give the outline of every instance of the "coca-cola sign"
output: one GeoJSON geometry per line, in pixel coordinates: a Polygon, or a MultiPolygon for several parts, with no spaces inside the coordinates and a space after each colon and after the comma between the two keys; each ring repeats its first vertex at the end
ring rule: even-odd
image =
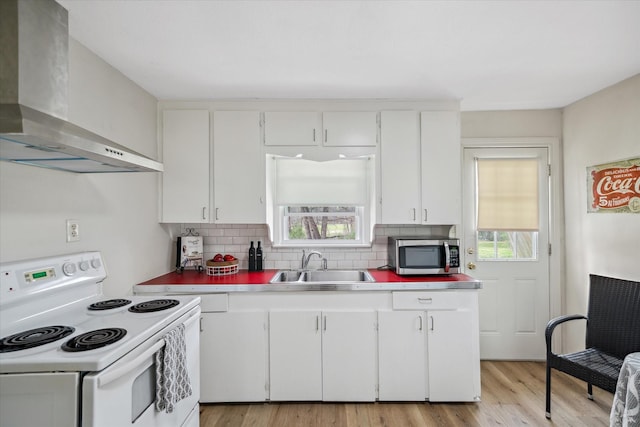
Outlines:
{"type": "Polygon", "coordinates": [[[589,200],[588,212],[640,213],[640,157],[616,162],[588,167],[587,172],[589,200]]]}

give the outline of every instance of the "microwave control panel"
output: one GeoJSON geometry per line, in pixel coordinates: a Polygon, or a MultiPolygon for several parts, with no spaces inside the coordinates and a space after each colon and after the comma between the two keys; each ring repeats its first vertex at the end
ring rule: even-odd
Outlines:
{"type": "Polygon", "coordinates": [[[451,246],[449,247],[450,255],[450,267],[460,267],[459,247],[457,246],[451,246]]]}

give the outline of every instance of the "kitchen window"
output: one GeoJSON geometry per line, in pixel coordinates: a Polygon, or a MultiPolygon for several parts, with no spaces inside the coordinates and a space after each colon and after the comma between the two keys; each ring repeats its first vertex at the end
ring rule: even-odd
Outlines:
{"type": "Polygon", "coordinates": [[[274,246],[369,246],[371,241],[371,225],[372,177],[373,163],[370,158],[342,159],[319,162],[297,158],[277,157],[269,158],[270,191],[268,191],[272,215],[271,221],[274,246]]]}
{"type": "Polygon", "coordinates": [[[337,241],[356,243],[361,240],[362,207],[350,206],[283,206],[282,211],[282,220],[283,240],[290,242],[306,243],[310,240],[337,241]]]}

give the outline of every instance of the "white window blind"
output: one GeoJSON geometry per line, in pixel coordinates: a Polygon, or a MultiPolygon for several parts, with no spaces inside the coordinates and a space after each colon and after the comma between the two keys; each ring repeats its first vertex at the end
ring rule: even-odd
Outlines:
{"type": "Polygon", "coordinates": [[[502,230],[509,231],[538,231],[539,227],[538,188],[538,159],[477,159],[478,197],[478,211],[477,230],[482,231],[502,230]]]}
{"type": "Polygon", "coordinates": [[[347,159],[321,162],[299,159],[282,158],[276,160],[276,205],[365,205],[367,198],[367,159],[347,159]]]}

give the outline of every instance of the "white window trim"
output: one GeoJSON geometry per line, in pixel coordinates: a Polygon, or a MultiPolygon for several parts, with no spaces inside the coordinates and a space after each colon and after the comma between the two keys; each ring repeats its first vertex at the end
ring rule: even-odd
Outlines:
{"type": "Polygon", "coordinates": [[[338,240],[324,241],[320,240],[288,241],[283,240],[283,213],[275,201],[275,189],[276,185],[275,172],[275,161],[278,156],[273,154],[266,154],[267,193],[267,223],[269,227],[269,236],[272,242],[272,247],[277,248],[308,248],[312,247],[335,248],[371,248],[374,242],[375,200],[375,189],[376,183],[375,162],[373,154],[368,156],[370,161],[368,166],[367,187],[367,194],[362,207],[360,238],[360,242],[350,241],[336,241],[338,240]]]}

